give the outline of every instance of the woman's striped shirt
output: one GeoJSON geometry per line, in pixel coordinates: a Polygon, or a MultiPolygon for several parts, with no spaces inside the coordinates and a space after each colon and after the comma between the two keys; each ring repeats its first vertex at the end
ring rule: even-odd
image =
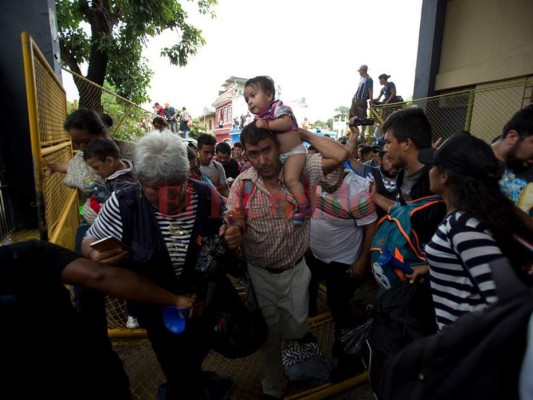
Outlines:
{"type": "Polygon", "coordinates": [[[440,329],[456,320],[462,314],[485,308],[489,304],[494,303],[497,299],[489,263],[503,255],[489,231],[477,219],[469,217],[461,212],[456,211],[447,215],[435,234],[425,248],[428,262],[430,266],[431,286],[438,327],[440,329]]]}
{"type": "MultiPolygon", "coordinates": [[[[198,204],[198,194],[194,191],[190,202],[187,205],[177,216],[173,217],[164,216],[159,212],[154,209],[154,214],[163,237],[169,254],[176,277],[179,278],[182,272],[188,247],[190,241],[198,204]]],[[[111,196],[105,203],[94,223],[88,231],[85,237],[99,239],[109,236],[114,236],[121,241],[123,230],[123,225],[120,213],[119,202],[114,191],[111,196]]]]}

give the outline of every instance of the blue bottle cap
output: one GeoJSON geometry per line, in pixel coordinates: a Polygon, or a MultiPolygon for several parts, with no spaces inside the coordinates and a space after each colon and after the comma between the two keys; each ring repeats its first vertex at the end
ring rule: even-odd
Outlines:
{"type": "Polygon", "coordinates": [[[174,306],[169,306],[164,309],[163,315],[163,321],[168,330],[176,334],[181,334],[185,330],[186,326],[186,320],[189,313],[189,309],[184,309],[178,308],[174,306]]]}
{"type": "Polygon", "coordinates": [[[386,266],[391,262],[392,254],[390,250],[386,249],[384,249],[381,254],[378,260],[379,265],[382,266],[386,266]]]}

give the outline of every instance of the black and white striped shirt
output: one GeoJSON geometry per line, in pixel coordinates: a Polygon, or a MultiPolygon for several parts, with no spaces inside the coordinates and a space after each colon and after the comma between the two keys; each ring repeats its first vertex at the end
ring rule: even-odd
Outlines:
{"type": "MultiPolygon", "coordinates": [[[[179,213],[176,217],[166,217],[154,209],[154,214],[157,221],[166,245],[176,277],[179,278],[182,272],[191,236],[198,204],[198,195],[194,190],[191,200],[185,209],[179,213]]],[[[87,232],[85,238],[90,238],[101,239],[109,236],[113,236],[120,240],[122,239],[123,227],[118,200],[114,191],[111,196],[105,203],[94,223],[87,232]]]]}
{"type": "Polygon", "coordinates": [[[482,309],[497,300],[494,281],[488,263],[502,256],[502,252],[491,235],[477,219],[466,216],[462,212],[456,211],[447,216],[425,248],[427,260],[430,266],[432,296],[434,303],[439,330],[456,320],[462,314],[482,309]]]}

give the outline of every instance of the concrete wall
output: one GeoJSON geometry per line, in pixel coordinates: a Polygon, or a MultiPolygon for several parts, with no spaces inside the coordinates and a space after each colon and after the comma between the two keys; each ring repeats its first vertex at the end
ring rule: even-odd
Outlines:
{"type": "Polygon", "coordinates": [[[436,77],[435,90],[439,91],[475,85],[482,83],[507,80],[533,74],[533,0],[449,0],[447,4],[439,70],[436,77]]]}

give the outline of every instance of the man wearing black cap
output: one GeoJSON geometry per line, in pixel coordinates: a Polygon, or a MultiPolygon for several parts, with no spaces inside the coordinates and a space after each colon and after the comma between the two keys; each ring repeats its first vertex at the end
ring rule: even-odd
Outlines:
{"type": "Polygon", "coordinates": [[[422,163],[432,167],[430,173],[431,188],[442,197],[447,207],[447,214],[434,237],[425,248],[427,259],[431,268],[431,275],[435,278],[432,285],[436,318],[439,329],[454,322],[458,317],[468,312],[479,311],[497,300],[498,292],[496,291],[489,264],[505,255],[518,272],[517,276],[529,281],[527,274],[522,274],[522,267],[531,263],[531,253],[519,239],[532,238],[533,231],[520,216],[515,213],[515,208],[500,190],[498,185],[502,172],[502,167],[494,155],[489,145],[482,140],[466,133],[460,133],[449,138],[437,150],[429,148],[421,150],[417,159],[422,163]]]}
{"type": "MultiPolygon", "coordinates": [[[[360,118],[367,118],[367,101],[369,101],[372,106],[373,92],[373,81],[371,77],[367,74],[368,66],[366,65],[361,65],[358,70],[360,77],[361,77],[359,83],[356,93],[354,95],[349,113],[349,119],[356,116],[360,118]]],[[[362,132],[364,133],[365,126],[362,126],[362,132]]]]}

